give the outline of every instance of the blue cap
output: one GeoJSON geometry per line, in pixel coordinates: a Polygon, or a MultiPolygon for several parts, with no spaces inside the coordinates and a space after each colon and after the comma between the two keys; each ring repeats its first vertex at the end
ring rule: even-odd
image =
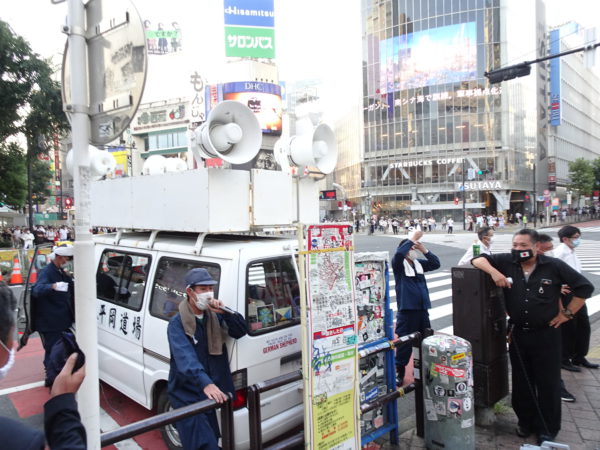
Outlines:
{"type": "Polygon", "coordinates": [[[219,283],[214,280],[206,269],[202,268],[194,268],[187,273],[185,277],[185,282],[187,287],[192,287],[198,285],[215,285],[219,283]]]}

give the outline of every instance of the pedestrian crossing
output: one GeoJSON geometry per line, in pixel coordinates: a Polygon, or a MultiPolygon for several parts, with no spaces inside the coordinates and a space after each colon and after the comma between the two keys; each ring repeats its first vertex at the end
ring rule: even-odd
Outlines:
{"type": "MultiPolygon", "coordinates": [[[[429,312],[430,319],[432,327],[435,331],[449,334],[453,334],[452,317],[452,285],[451,273],[448,269],[429,274],[425,274],[428,286],[432,306],[429,312]]],[[[592,297],[586,301],[589,316],[592,316],[600,311],[600,294],[592,297]]],[[[397,307],[394,276],[390,273],[390,284],[389,288],[390,302],[390,306],[395,316],[398,308],[397,307]]]]}

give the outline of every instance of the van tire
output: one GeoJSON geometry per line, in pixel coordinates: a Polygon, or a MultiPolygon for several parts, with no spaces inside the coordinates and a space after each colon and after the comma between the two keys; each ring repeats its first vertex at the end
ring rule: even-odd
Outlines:
{"type": "MultiPolygon", "coordinates": [[[[174,424],[164,426],[160,429],[161,435],[165,443],[170,450],[179,450],[183,449],[179,436],[174,424]]],[[[173,410],[168,397],[167,389],[166,387],[161,390],[157,400],[157,413],[160,414],[173,410]]]]}

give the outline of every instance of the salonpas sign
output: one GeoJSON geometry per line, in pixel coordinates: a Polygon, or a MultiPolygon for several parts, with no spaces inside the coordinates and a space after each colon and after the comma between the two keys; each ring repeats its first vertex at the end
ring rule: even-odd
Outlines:
{"type": "MultiPolygon", "coordinates": [[[[493,180],[488,180],[486,181],[473,181],[464,183],[464,190],[497,190],[504,189],[503,185],[501,181],[493,180]]],[[[457,187],[459,191],[463,191],[463,184],[458,182],[457,187]]]]}

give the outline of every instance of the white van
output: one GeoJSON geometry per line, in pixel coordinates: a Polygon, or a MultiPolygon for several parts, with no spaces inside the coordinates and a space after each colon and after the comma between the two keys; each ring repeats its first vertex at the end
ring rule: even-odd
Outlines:
{"type": "MultiPolygon", "coordinates": [[[[196,233],[154,232],[120,232],[94,236],[97,271],[97,312],[100,379],[145,407],[161,413],[170,409],[167,393],[170,354],[167,339],[167,322],[177,311],[177,306],[185,297],[184,277],[188,270],[197,267],[206,268],[219,283],[215,288],[216,296],[228,306],[240,312],[247,319],[248,335],[236,341],[231,339],[227,342],[231,368],[236,389],[234,405],[235,435],[236,448],[249,449],[248,411],[246,407],[246,386],[300,369],[301,359],[299,292],[297,267],[294,255],[297,251],[297,241],[289,238],[230,235],[200,235],[196,233]]],[[[302,381],[262,394],[261,408],[263,442],[268,441],[303,424],[302,381]]],[[[169,448],[181,448],[176,430],[171,426],[163,429],[163,436],[169,448]]]]}

